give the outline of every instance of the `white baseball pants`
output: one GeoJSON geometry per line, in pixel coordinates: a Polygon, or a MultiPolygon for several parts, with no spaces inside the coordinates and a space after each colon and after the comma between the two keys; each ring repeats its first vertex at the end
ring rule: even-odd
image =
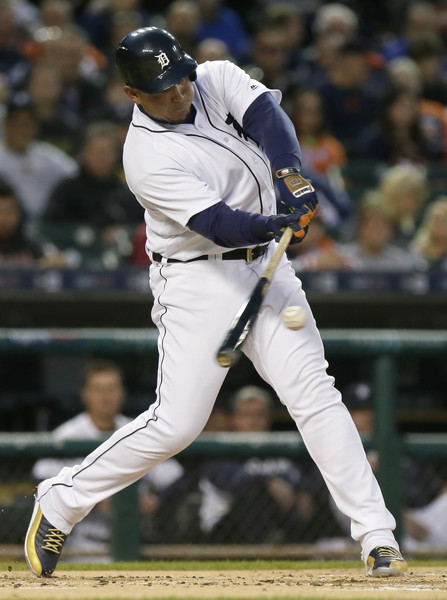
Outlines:
{"type": "MultiPolygon", "coordinates": [[[[159,361],[156,402],[132,422],[116,432],[77,466],[64,469],[56,476],[39,484],[38,496],[44,516],[55,526],[67,534],[99,502],[139,479],[154,466],[188,446],[201,432],[208,419],[227,371],[216,363],[216,352],[237,311],[252,290],[274,250],[273,242],[264,256],[249,264],[244,261],[203,260],[184,264],[151,265],[150,277],[154,300],[152,318],[159,330],[159,361]]],[[[375,545],[398,546],[392,533],[396,522],[385,506],[381,491],[366,458],[358,432],[330,376],[326,372],[327,365],[321,339],[300,282],[287,259],[282,258],[255,325],[244,344],[244,351],[259,373],[273,388],[292,416],[311,456],[320,470],[338,508],[351,519],[351,536],[360,542],[364,560],[375,545]],[[285,328],[280,317],[282,310],[289,305],[302,306],[308,313],[307,325],[297,332],[285,328]]]]}

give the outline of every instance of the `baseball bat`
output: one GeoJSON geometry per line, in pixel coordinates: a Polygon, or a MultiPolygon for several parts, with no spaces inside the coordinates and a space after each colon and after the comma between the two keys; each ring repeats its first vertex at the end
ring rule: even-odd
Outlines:
{"type": "Polygon", "coordinates": [[[292,228],[288,227],[284,231],[275,251],[261,277],[250,296],[243,304],[236,315],[224,340],[217,353],[217,362],[223,367],[231,367],[238,361],[241,355],[241,347],[256,319],[262,304],[264,298],[269,288],[275,271],[283,253],[289,245],[293,232],[292,228]]]}

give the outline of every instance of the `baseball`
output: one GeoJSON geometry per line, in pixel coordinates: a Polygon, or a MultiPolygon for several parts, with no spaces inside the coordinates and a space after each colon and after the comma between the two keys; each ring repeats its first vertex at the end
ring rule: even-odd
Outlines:
{"type": "Polygon", "coordinates": [[[298,306],[289,306],[283,310],[282,315],[282,321],[286,327],[292,330],[298,330],[304,327],[306,323],[307,319],[306,312],[302,307],[298,306]]]}

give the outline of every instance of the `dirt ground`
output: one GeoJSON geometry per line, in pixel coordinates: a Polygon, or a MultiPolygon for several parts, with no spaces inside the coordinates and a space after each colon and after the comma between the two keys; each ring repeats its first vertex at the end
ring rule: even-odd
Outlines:
{"type": "Polygon", "coordinates": [[[407,576],[392,578],[370,578],[360,569],[314,569],[310,570],[196,571],[164,571],[159,573],[143,571],[69,571],[59,570],[50,578],[38,578],[26,571],[13,571],[0,573],[0,599],[17,600],[64,600],[129,599],[202,598],[262,598],[266,599],[299,598],[346,600],[363,599],[382,599],[447,600],[447,569],[438,567],[416,567],[407,576]]]}

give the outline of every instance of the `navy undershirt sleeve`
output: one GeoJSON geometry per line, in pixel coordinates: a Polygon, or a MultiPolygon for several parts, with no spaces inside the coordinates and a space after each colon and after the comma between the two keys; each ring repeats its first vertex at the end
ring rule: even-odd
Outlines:
{"type": "Polygon", "coordinates": [[[233,210],[222,201],[209,208],[191,217],[188,223],[189,228],[217,244],[224,247],[232,248],[243,247],[263,243],[272,239],[271,235],[267,234],[265,224],[266,218],[264,215],[238,210],[233,210]]]}
{"type": "Polygon", "coordinates": [[[271,93],[266,92],[255,99],[245,112],[242,125],[244,131],[250,135],[264,150],[275,172],[281,168],[290,167],[301,168],[301,151],[292,121],[274,99],[271,93]]]}
{"type": "MultiPolygon", "coordinates": [[[[267,92],[257,98],[248,108],[244,115],[243,122],[243,130],[247,133],[263,148],[275,171],[285,167],[301,167],[301,151],[292,122],[278,105],[271,94],[267,92]]],[[[239,210],[232,210],[224,202],[220,202],[190,218],[188,225],[190,229],[223,247],[234,248],[248,246],[265,242],[272,238],[265,231],[266,216],[254,214],[239,210]]]]}

